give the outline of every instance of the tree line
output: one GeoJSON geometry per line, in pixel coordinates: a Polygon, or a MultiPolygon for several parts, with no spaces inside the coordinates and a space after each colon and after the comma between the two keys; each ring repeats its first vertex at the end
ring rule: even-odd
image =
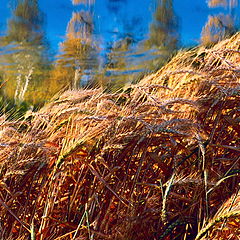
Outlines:
{"type": "MultiPolygon", "coordinates": [[[[148,38],[136,44],[136,40],[131,32],[127,32],[123,38],[109,44],[108,48],[105,50],[103,60],[100,56],[101,49],[99,49],[97,40],[94,36],[94,18],[92,8],[82,11],[73,12],[66,29],[66,33],[64,41],[60,45],[59,53],[53,60],[49,53],[49,46],[44,29],[44,15],[41,11],[39,5],[38,0],[16,0],[12,6],[12,14],[8,22],[6,35],[0,38],[0,46],[6,53],[0,55],[0,74],[2,85],[5,85],[1,89],[1,100],[6,99],[11,99],[17,104],[24,102],[29,102],[33,104],[46,101],[48,99],[61,89],[68,88],[75,89],[81,87],[90,87],[95,86],[102,87],[110,91],[115,91],[120,89],[127,83],[135,81],[148,71],[153,71],[161,67],[172,55],[180,46],[180,39],[178,18],[175,13],[172,0],[158,0],[149,31],[148,38]],[[143,56],[151,51],[150,58],[146,57],[139,61],[134,62],[128,59],[127,55],[143,56]]],[[[222,7],[229,10],[227,14],[221,14],[209,16],[208,20],[202,30],[200,42],[205,45],[212,44],[232,34],[236,31],[236,27],[234,23],[235,14],[234,9],[238,4],[238,0],[209,0],[208,3],[209,8],[222,7]]],[[[72,0],[73,5],[84,4],[90,6],[94,5],[95,0],[72,0]]]]}

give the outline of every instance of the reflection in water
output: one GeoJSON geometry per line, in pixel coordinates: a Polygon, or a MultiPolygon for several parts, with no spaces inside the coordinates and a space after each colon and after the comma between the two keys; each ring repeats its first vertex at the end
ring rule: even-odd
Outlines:
{"type": "Polygon", "coordinates": [[[123,87],[130,78],[133,73],[132,67],[130,62],[128,61],[129,55],[130,53],[130,57],[132,53],[131,51],[131,47],[134,40],[130,37],[132,36],[128,36],[118,41],[109,46],[108,51],[106,55],[106,61],[103,73],[101,85],[104,87],[105,85],[109,89],[113,90],[113,91],[117,90],[122,87],[123,87]]]}
{"type": "Polygon", "coordinates": [[[35,0],[23,0],[25,1],[18,0],[15,7],[12,12],[12,16],[8,22],[7,35],[1,38],[1,46],[8,49],[7,54],[3,54],[0,56],[2,77],[5,84],[2,95],[6,98],[10,99],[14,99],[17,104],[25,100],[30,101],[34,103],[43,100],[44,96],[39,95],[41,88],[43,79],[44,79],[48,63],[46,55],[47,45],[44,38],[43,23],[43,15],[39,9],[38,2],[35,0]]]}
{"type": "MultiPolygon", "coordinates": [[[[49,49],[44,30],[44,15],[40,10],[38,0],[15,0],[15,4],[12,8],[12,15],[8,21],[8,25],[6,35],[0,38],[0,80],[6,84],[1,90],[1,100],[13,99],[17,105],[25,101],[32,104],[43,102],[48,99],[61,89],[68,87],[73,89],[83,86],[100,86],[112,91],[118,90],[127,83],[135,81],[148,71],[152,71],[163,65],[180,45],[179,23],[173,7],[173,0],[151,0],[152,4],[152,21],[149,25],[148,34],[140,37],[136,32],[141,30],[142,16],[135,16],[127,19],[122,10],[127,6],[127,0],[105,0],[106,11],[110,11],[112,23],[108,25],[108,37],[101,32],[99,28],[95,10],[96,4],[95,0],[72,0],[73,12],[66,28],[66,33],[63,41],[60,45],[59,52],[55,57],[54,61],[50,62],[49,49]]],[[[216,42],[233,33],[236,29],[235,22],[236,14],[234,10],[238,4],[238,0],[208,0],[208,8],[223,8],[223,13],[217,15],[209,16],[208,20],[202,30],[201,42],[206,45],[216,42]]],[[[133,14],[129,10],[126,14],[133,14]]]]}
{"type": "Polygon", "coordinates": [[[202,30],[201,37],[201,42],[205,45],[207,45],[218,42],[218,41],[222,40],[227,37],[232,35],[237,29],[235,25],[235,20],[234,22],[235,16],[234,11],[234,7],[238,6],[238,0],[209,0],[207,5],[211,8],[222,7],[228,8],[229,12],[229,14],[225,14],[221,13],[217,15],[209,16],[208,19],[207,23],[205,25],[202,30]]]}
{"type": "Polygon", "coordinates": [[[238,4],[238,0],[208,0],[208,6],[211,7],[224,7],[229,6],[229,8],[232,8],[237,6],[238,4]]]}
{"type": "Polygon", "coordinates": [[[85,4],[86,5],[91,5],[95,3],[95,0],[72,0],[73,5],[85,4]]]}
{"type": "Polygon", "coordinates": [[[162,66],[173,52],[178,46],[179,35],[178,32],[178,24],[177,19],[173,10],[173,0],[159,0],[153,15],[153,21],[150,26],[148,38],[144,41],[140,42],[136,47],[136,41],[133,37],[135,33],[127,32],[125,37],[118,41],[113,43],[109,48],[109,51],[107,55],[107,62],[105,68],[105,82],[103,82],[103,86],[107,84],[108,88],[115,90],[119,89],[125,85],[126,83],[135,81],[138,77],[140,77],[147,72],[153,70],[162,66]]]}
{"type": "Polygon", "coordinates": [[[154,21],[151,26],[150,29],[149,39],[145,41],[144,45],[146,49],[156,49],[159,57],[153,60],[151,64],[152,68],[161,67],[164,63],[169,57],[178,47],[179,36],[178,31],[178,23],[177,18],[173,10],[173,0],[163,0],[158,2],[159,4],[154,15],[154,21]]]}
{"type": "Polygon", "coordinates": [[[87,74],[91,77],[91,73],[97,66],[97,54],[96,47],[94,46],[92,34],[93,34],[93,25],[92,16],[90,12],[83,11],[79,12],[73,12],[72,17],[67,26],[67,31],[65,41],[61,45],[61,54],[58,56],[50,77],[52,86],[51,89],[53,91],[59,90],[68,84],[71,88],[77,88],[81,83],[83,76],[87,74]]]}

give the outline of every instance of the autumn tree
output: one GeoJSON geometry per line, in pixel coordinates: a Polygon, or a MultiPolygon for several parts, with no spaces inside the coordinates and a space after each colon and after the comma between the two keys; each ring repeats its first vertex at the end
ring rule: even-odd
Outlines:
{"type": "Polygon", "coordinates": [[[202,44],[207,45],[218,42],[226,37],[231,36],[235,31],[234,22],[232,16],[230,15],[218,14],[220,15],[213,16],[209,16],[208,19],[207,23],[205,25],[202,30],[201,36],[201,40],[202,44]]]}
{"type": "Polygon", "coordinates": [[[133,41],[132,37],[127,36],[126,37],[117,41],[112,43],[109,47],[107,51],[106,58],[106,62],[104,72],[105,70],[105,77],[104,77],[102,82],[99,84],[108,90],[114,92],[122,88],[126,83],[131,81],[131,75],[133,75],[132,69],[131,68],[131,64],[128,60],[127,57],[130,51],[131,51],[131,48],[133,41]]]}
{"type": "Polygon", "coordinates": [[[91,81],[89,72],[92,72],[97,66],[97,54],[96,47],[94,43],[92,35],[93,31],[93,24],[91,14],[87,11],[82,11],[80,12],[73,12],[72,17],[68,24],[67,28],[66,37],[65,41],[61,45],[61,52],[57,58],[54,70],[52,72],[51,76],[52,84],[60,88],[67,85],[73,88],[77,88],[82,84],[81,80],[84,75],[88,78],[87,82],[91,81]]]}
{"type": "Polygon", "coordinates": [[[127,83],[133,82],[142,75],[144,71],[152,70],[161,67],[171,55],[178,47],[178,41],[179,37],[178,30],[178,22],[174,12],[172,0],[159,0],[156,10],[153,16],[153,21],[150,27],[148,39],[140,43],[138,47],[136,47],[135,42],[130,33],[124,38],[118,41],[110,47],[107,56],[107,62],[105,72],[106,77],[103,84],[107,85],[110,90],[114,91],[123,87],[127,83]]]}
{"type": "Polygon", "coordinates": [[[217,7],[227,7],[232,8],[237,6],[238,4],[238,0],[208,0],[208,6],[212,8],[217,7]]]}
{"type": "Polygon", "coordinates": [[[95,3],[95,0],[72,0],[72,4],[75,5],[83,4],[86,5],[91,5],[95,3]]]}
{"type": "Polygon", "coordinates": [[[204,45],[208,45],[222,40],[227,37],[231,36],[235,31],[236,33],[236,27],[234,21],[235,16],[232,10],[237,6],[238,6],[238,0],[209,0],[207,5],[211,8],[222,7],[229,10],[228,14],[219,13],[221,14],[213,15],[209,16],[207,21],[201,32],[201,43],[204,45]]]}
{"type": "Polygon", "coordinates": [[[16,8],[14,9],[13,10],[12,18],[8,21],[8,29],[6,37],[6,40],[10,41],[14,41],[18,43],[20,42],[23,43],[28,43],[31,45],[39,45],[43,44],[44,40],[43,21],[43,15],[39,8],[38,1],[39,0],[18,0],[16,8]]]}
{"type": "Polygon", "coordinates": [[[173,52],[175,50],[178,48],[179,35],[178,30],[178,21],[173,8],[173,0],[159,0],[158,5],[156,11],[154,15],[153,23],[151,24],[150,29],[149,37],[144,43],[145,51],[150,49],[155,50],[155,54],[160,56],[151,61],[151,68],[155,66],[158,67],[164,64],[165,62],[173,52]]]}
{"type": "Polygon", "coordinates": [[[6,83],[4,90],[4,94],[9,98],[13,98],[17,104],[26,100],[32,102],[38,102],[40,96],[37,94],[39,87],[46,76],[45,73],[49,63],[47,56],[47,45],[44,34],[43,25],[44,22],[43,15],[39,8],[38,0],[17,0],[12,10],[12,15],[8,22],[7,32],[5,36],[1,38],[1,44],[12,53],[8,54],[2,55],[0,61],[9,67],[2,69],[3,74],[3,78],[6,83]]]}

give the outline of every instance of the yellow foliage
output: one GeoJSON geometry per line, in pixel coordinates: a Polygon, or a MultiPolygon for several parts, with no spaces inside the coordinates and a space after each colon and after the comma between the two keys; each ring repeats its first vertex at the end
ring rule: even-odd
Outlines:
{"type": "Polygon", "coordinates": [[[219,41],[224,39],[224,37],[231,35],[234,31],[234,23],[232,18],[231,15],[228,15],[220,14],[216,16],[209,16],[208,20],[205,26],[203,27],[201,35],[201,42],[205,45],[212,44],[210,43],[215,43],[219,41]]]}
{"type": "Polygon", "coordinates": [[[227,0],[208,0],[208,6],[211,7],[226,6],[227,6],[227,0]]]}
{"type": "Polygon", "coordinates": [[[83,4],[90,5],[94,4],[95,2],[95,0],[72,0],[72,4],[75,5],[83,4]]]}
{"type": "Polygon", "coordinates": [[[229,5],[230,8],[235,7],[238,5],[238,0],[208,0],[208,6],[212,8],[217,7],[227,7],[229,5]]]}

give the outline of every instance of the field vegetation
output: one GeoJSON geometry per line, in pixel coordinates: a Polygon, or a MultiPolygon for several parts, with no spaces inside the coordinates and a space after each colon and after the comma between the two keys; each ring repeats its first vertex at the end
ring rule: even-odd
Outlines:
{"type": "Polygon", "coordinates": [[[231,38],[218,43],[210,48],[200,47],[186,51],[181,51],[166,65],[154,74],[146,76],[136,84],[127,87],[122,91],[115,93],[106,93],[101,89],[87,89],[64,92],[56,97],[37,112],[28,111],[22,119],[9,121],[7,115],[1,116],[0,123],[0,239],[35,239],[39,240],[86,239],[146,240],[201,239],[239,239],[240,231],[240,193],[239,189],[240,157],[239,97],[240,63],[240,33],[231,38]]]}

